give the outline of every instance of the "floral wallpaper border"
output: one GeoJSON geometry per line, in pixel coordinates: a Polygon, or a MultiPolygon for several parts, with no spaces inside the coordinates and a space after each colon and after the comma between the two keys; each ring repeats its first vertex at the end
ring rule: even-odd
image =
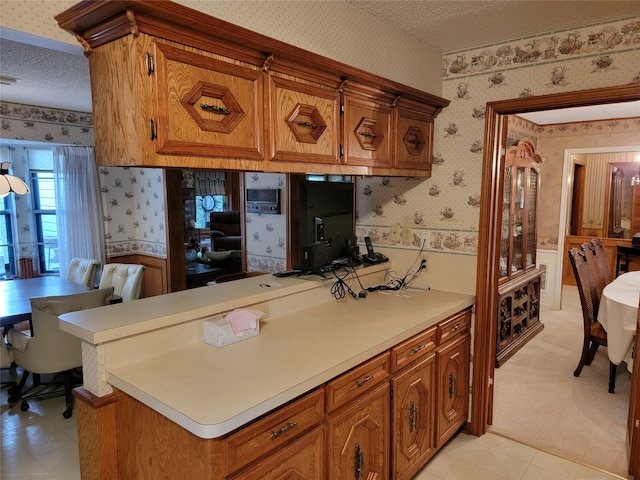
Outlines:
{"type": "MultiPolygon", "coordinates": [[[[574,60],[579,57],[592,57],[592,73],[615,68],[615,59],[609,54],[638,49],[637,45],[640,41],[640,21],[635,18],[619,21],[582,27],[574,31],[551,32],[546,36],[525,37],[513,43],[490,45],[483,47],[450,52],[443,58],[443,75],[445,79],[453,77],[460,78],[487,73],[493,71],[501,71],[526,67],[532,64],[553,63],[560,63],[566,60],[574,60]]],[[[550,82],[555,85],[562,85],[566,80],[564,67],[559,65],[552,69],[550,82]]],[[[489,78],[489,82],[498,86],[505,81],[505,76],[498,72],[489,78]]],[[[640,71],[639,71],[634,81],[640,82],[640,71]]]]}
{"type": "Polygon", "coordinates": [[[57,109],[6,102],[0,102],[0,110],[1,134],[2,138],[26,141],[92,146],[94,145],[93,124],[93,115],[88,113],[57,109]]]}

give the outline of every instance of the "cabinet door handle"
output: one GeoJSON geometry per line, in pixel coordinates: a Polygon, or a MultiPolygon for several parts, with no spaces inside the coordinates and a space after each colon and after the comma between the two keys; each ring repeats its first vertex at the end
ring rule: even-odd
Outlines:
{"type": "Polygon", "coordinates": [[[355,480],[359,480],[364,472],[364,455],[359,444],[356,444],[355,448],[354,463],[354,476],[355,480]]]}
{"type": "Polygon", "coordinates": [[[223,107],[219,107],[215,105],[213,105],[201,104],[200,106],[202,110],[207,111],[218,114],[227,115],[231,113],[232,112],[228,109],[223,107]]]}
{"type": "Polygon", "coordinates": [[[457,395],[457,384],[456,379],[453,374],[454,373],[450,373],[449,378],[449,397],[450,399],[457,395]]]}
{"type": "Polygon", "coordinates": [[[377,138],[375,137],[379,136],[372,132],[366,132],[362,131],[364,132],[357,132],[362,136],[372,138],[377,138]]]}
{"type": "Polygon", "coordinates": [[[319,126],[311,122],[305,121],[298,121],[297,124],[299,126],[312,128],[313,129],[318,127],[319,126]]]}
{"type": "Polygon", "coordinates": [[[416,347],[415,347],[410,351],[409,355],[412,355],[417,353],[426,348],[426,345],[420,345],[416,347]]]}
{"type": "Polygon", "coordinates": [[[356,386],[359,387],[360,387],[368,382],[374,378],[372,375],[367,375],[367,376],[361,379],[355,381],[356,386]]]}
{"type": "Polygon", "coordinates": [[[459,323],[452,327],[450,331],[453,332],[454,332],[462,328],[463,328],[464,324],[461,324],[459,323]]]}
{"type": "Polygon", "coordinates": [[[292,428],[298,425],[297,424],[296,422],[287,422],[284,426],[279,429],[279,430],[270,432],[270,436],[271,440],[275,439],[282,434],[283,434],[292,428]]]}
{"type": "Polygon", "coordinates": [[[418,414],[417,409],[413,401],[411,403],[410,401],[409,420],[409,429],[410,433],[414,431],[416,428],[416,424],[417,416],[418,414]]]}

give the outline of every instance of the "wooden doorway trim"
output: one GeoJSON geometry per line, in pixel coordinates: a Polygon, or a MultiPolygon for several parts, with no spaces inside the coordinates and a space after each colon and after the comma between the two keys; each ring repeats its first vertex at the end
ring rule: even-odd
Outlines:
{"type": "Polygon", "coordinates": [[[503,183],[504,157],[500,154],[501,140],[505,126],[504,115],[515,114],[564,108],[616,103],[640,100],[640,85],[621,86],[507,100],[488,103],[486,109],[479,231],[476,289],[476,308],[474,346],[473,388],[470,432],[478,436],[486,433],[488,425],[492,422],[496,326],[497,311],[498,255],[501,213],[501,198],[503,183]]]}

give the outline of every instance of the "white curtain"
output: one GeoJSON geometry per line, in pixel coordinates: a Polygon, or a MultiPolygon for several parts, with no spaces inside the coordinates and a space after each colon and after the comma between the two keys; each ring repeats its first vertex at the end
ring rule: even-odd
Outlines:
{"type": "Polygon", "coordinates": [[[97,166],[95,162],[92,147],[65,146],[56,148],[56,153],[54,157],[54,176],[56,184],[56,189],[58,237],[58,249],[60,264],[60,276],[65,279],[67,275],[67,269],[70,259],[76,257],[98,259],[104,266],[105,258],[103,216],[97,166]]]}

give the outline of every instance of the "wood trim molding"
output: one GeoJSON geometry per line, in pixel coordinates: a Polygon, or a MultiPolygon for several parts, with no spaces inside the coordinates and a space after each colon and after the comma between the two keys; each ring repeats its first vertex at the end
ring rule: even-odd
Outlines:
{"type": "Polygon", "coordinates": [[[481,206],[478,251],[483,253],[478,255],[476,285],[476,324],[474,342],[473,390],[471,412],[471,434],[480,435],[485,433],[488,425],[492,423],[493,392],[497,307],[498,268],[501,211],[500,207],[504,178],[504,158],[499,155],[504,128],[502,117],[506,115],[563,108],[635,101],[640,100],[640,84],[627,85],[505,100],[487,103],[485,119],[485,130],[481,195],[481,206]]]}
{"type": "Polygon", "coordinates": [[[451,102],[445,99],[376,75],[255,32],[170,1],[125,0],[84,0],[55,17],[60,27],[80,37],[88,53],[94,48],[127,35],[143,33],[169,40],[177,40],[207,51],[218,53],[222,50],[231,57],[272,71],[277,71],[284,74],[303,73],[318,83],[338,89],[348,78],[350,83],[370,85],[396,98],[395,105],[410,108],[417,101],[422,112],[427,104],[433,108],[430,112],[434,117],[451,102]]]}
{"type": "Polygon", "coordinates": [[[78,437],[81,476],[83,480],[118,480],[118,476],[116,408],[118,394],[115,392],[102,397],[97,397],[82,387],[77,387],[73,392],[76,399],[76,414],[78,421],[78,437]]]}

